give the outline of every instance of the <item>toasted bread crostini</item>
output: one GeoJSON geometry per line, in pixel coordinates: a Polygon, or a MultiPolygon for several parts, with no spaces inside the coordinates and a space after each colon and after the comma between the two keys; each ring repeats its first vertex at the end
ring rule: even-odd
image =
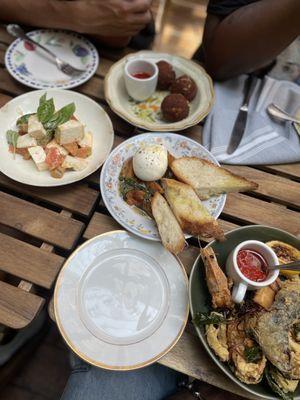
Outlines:
{"type": "Polygon", "coordinates": [[[201,200],[205,200],[213,196],[225,193],[250,191],[258,189],[258,184],[237,175],[236,175],[225,169],[216,165],[210,161],[194,157],[183,157],[174,160],[170,167],[176,177],[181,181],[192,186],[201,200]]]}
{"type": "Polygon", "coordinates": [[[162,184],[166,198],[183,231],[195,236],[199,235],[209,237],[213,237],[219,240],[224,240],[224,234],[218,223],[209,213],[191,186],[181,182],[171,179],[162,178],[162,184]]]}
{"type": "Polygon", "coordinates": [[[162,195],[158,192],[156,192],[153,197],[151,202],[152,212],[154,218],[156,222],[161,239],[164,247],[174,254],[178,254],[184,249],[185,245],[185,239],[183,233],[177,220],[171,210],[167,202],[162,195]]]}

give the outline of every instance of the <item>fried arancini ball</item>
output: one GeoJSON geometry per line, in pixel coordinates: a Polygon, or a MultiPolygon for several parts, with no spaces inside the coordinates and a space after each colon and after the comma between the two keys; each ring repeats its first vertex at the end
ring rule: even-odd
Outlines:
{"type": "Polygon", "coordinates": [[[161,108],[162,114],[165,120],[172,122],[176,122],[181,120],[187,117],[189,113],[189,106],[188,102],[185,97],[181,94],[171,94],[167,96],[166,96],[162,102],[161,104],[161,108]]]}
{"type": "Polygon", "coordinates": [[[157,89],[162,90],[168,90],[171,85],[175,80],[176,76],[175,72],[172,67],[172,65],[165,61],[162,60],[156,63],[159,71],[158,76],[157,89]]]}
{"type": "Polygon", "coordinates": [[[179,93],[183,95],[188,101],[192,101],[195,97],[197,93],[197,86],[194,80],[188,76],[187,75],[183,75],[179,77],[172,83],[172,84],[170,89],[172,94],[173,93],[179,93]]]}

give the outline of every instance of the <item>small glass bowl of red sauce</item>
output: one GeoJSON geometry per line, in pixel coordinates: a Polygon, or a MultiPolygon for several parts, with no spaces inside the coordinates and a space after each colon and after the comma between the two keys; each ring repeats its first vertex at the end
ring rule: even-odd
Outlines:
{"type": "Polygon", "coordinates": [[[233,280],[234,284],[232,292],[232,297],[234,302],[239,303],[243,300],[247,290],[256,290],[262,287],[268,286],[274,282],[277,278],[280,270],[269,270],[268,265],[278,265],[279,263],[275,252],[264,243],[256,240],[249,240],[241,243],[233,249],[228,258],[226,264],[227,273],[233,280]]]}
{"type": "Polygon", "coordinates": [[[158,74],[158,69],[157,65],[153,62],[149,60],[144,60],[137,58],[133,59],[129,59],[126,63],[124,69],[124,75],[125,85],[128,93],[134,100],[141,101],[145,100],[151,96],[155,92],[157,84],[158,74]]]}

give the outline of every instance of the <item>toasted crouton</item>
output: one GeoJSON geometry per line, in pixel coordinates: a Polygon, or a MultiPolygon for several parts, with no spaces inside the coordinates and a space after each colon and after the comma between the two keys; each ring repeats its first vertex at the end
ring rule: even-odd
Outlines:
{"type": "Polygon", "coordinates": [[[251,191],[255,190],[259,187],[256,183],[234,174],[227,170],[207,160],[194,157],[183,157],[172,161],[171,168],[175,176],[181,181],[192,186],[201,200],[205,200],[212,196],[219,195],[223,193],[251,191]]]}
{"type": "Polygon", "coordinates": [[[181,182],[171,179],[163,178],[162,183],[166,198],[183,231],[190,234],[213,237],[219,240],[224,240],[224,234],[218,223],[209,213],[191,186],[181,182]]]}
{"type": "Polygon", "coordinates": [[[182,231],[179,224],[171,210],[167,202],[164,198],[160,193],[156,192],[153,197],[151,202],[152,212],[154,218],[158,227],[159,233],[164,247],[174,254],[178,254],[184,249],[185,245],[185,239],[182,231]]]}

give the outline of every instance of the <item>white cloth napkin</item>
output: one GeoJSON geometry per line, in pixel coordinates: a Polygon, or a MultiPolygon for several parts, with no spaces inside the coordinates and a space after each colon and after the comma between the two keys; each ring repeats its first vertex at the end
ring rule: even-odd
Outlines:
{"type": "Polygon", "coordinates": [[[291,82],[277,80],[267,77],[262,80],[258,79],[250,102],[247,122],[244,134],[241,142],[233,154],[229,155],[227,149],[239,109],[243,101],[243,89],[246,76],[241,77],[215,84],[215,94],[216,100],[214,106],[205,123],[203,133],[203,144],[220,162],[230,164],[248,165],[292,163],[300,161],[300,138],[293,124],[289,122],[279,122],[270,117],[266,109],[269,104],[273,102],[283,109],[294,115],[300,110],[300,86],[291,82]]]}

